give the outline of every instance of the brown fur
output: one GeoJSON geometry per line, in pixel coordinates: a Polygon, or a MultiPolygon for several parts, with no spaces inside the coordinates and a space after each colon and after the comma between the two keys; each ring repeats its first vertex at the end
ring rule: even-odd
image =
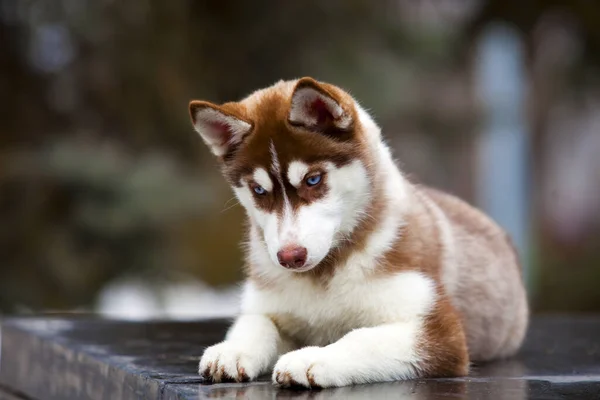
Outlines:
{"type": "Polygon", "coordinates": [[[508,235],[486,215],[458,198],[431,188],[421,187],[422,193],[441,209],[451,225],[455,247],[459,250],[456,262],[459,267],[455,285],[451,285],[441,276],[453,305],[458,311],[464,326],[470,355],[473,360],[482,361],[509,356],[515,353],[521,345],[526,331],[529,312],[518,257],[508,235]]]}
{"type": "Polygon", "coordinates": [[[419,370],[423,376],[432,377],[450,377],[467,375],[469,371],[469,356],[464,332],[460,318],[446,295],[442,294],[436,303],[435,308],[425,319],[424,332],[419,342],[418,348],[421,349],[423,360],[419,366],[419,370]]]}
{"type": "Polygon", "coordinates": [[[458,376],[467,375],[469,368],[469,357],[464,333],[460,317],[451,303],[440,281],[442,242],[439,229],[430,206],[418,190],[413,190],[409,196],[413,198],[414,205],[410,214],[406,216],[406,225],[402,228],[400,244],[389,251],[375,273],[387,275],[409,270],[418,270],[435,279],[437,283],[438,300],[434,309],[426,318],[422,336],[419,342],[424,362],[419,367],[419,373],[425,376],[458,376]]]}

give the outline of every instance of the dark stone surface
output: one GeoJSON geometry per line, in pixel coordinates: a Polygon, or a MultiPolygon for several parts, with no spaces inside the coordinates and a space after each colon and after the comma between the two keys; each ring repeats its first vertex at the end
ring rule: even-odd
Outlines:
{"type": "Polygon", "coordinates": [[[513,359],[474,367],[470,377],[458,379],[419,380],[314,391],[298,391],[282,390],[272,386],[266,377],[260,382],[245,384],[206,384],[196,374],[197,362],[205,347],[221,340],[228,325],[228,321],[211,321],[187,323],[159,322],[129,323],[88,318],[68,319],[51,319],[37,318],[5,319],[2,323],[2,342],[0,364],[0,387],[33,399],[193,399],[216,398],[305,398],[376,399],[380,398],[441,399],[459,398],[482,399],[600,399],[600,317],[555,317],[537,317],[533,322],[525,346],[519,355],[513,359]]]}
{"type": "Polygon", "coordinates": [[[7,387],[0,386],[0,400],[27,400],[29,399],[25,396],[19,393],[15,392],[11,389],[7,387]]]}

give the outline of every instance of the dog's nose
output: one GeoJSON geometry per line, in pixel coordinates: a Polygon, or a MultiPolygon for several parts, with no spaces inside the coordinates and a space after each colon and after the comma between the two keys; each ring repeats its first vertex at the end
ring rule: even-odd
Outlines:
{"type": "Polygon", "coordinates": [[[307,249],[303,247],[288,246],[290,247],[285,247],[277,253],[278,260],[281,265],[287,268],[292,269],[301,268],[305,264],[307,256],[307,249]]]}

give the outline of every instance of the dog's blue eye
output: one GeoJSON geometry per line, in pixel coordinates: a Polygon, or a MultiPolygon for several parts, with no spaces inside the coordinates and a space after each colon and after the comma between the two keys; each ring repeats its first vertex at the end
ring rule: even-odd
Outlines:
{"type": "Polygon", "coordinates": [[[321,175],[315,175],[308,177],[306,180],[306,184],[309,186],[314,186],[318,184],[321,180],[321,175]]]}
{"type": "Polygon", "coordinates": [[[256,187],[255,185],[253,189],[256,194],[260,195],[264,195],[266,192],[266,190],[262,187],[257,185],[256,187]]]}

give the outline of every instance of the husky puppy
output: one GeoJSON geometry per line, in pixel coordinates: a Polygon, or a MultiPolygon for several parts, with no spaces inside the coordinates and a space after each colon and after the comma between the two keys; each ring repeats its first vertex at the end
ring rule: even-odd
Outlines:
{"type": "Polygon", "coordinates": [[[189,109],[195,130],[218,159],[224,176],[247,212],[248,222],[246,268],[247,276],[241,301],[241,312],[223,342],[207,348],[200,361],[199,373],[214,382],[251,380],[271,371],[273,383],[283,386],[328,387],[426,377],[448,377],[468,375],[470,361],[485,361],[514,355],[522,343],[528,323],[528,305],[517,256],[505,232],[481,212],[454,196],[408,182],[396,165],[376,123],[350,95],[338,87],[309,78],[279,82],[240,101],[218,105],[203,101],[191,101],[189,109]]]}

